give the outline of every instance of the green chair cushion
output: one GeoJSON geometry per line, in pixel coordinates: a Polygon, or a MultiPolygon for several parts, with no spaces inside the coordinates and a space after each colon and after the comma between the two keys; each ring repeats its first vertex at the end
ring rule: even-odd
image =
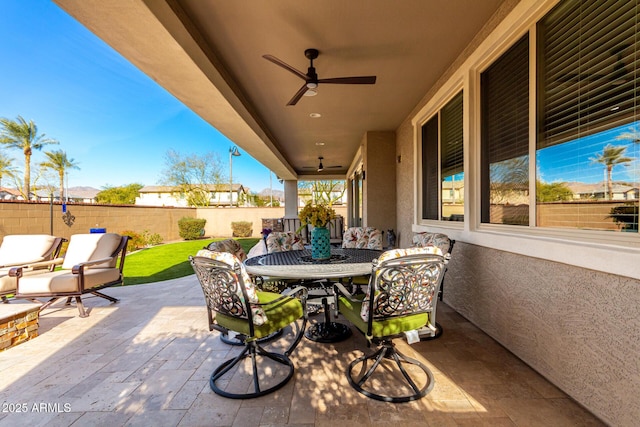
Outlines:
{"type": "MultiPolygon", "coordinates": [[[[401,333],[407,331],[418,329],[425,325],[429,320],[429,313],[421,313],[378,321],[374,320],[372,326],[372,337],[383,337],[401,333]]],[[[360,316],[362,305],[362,300],[350,300],[345,297],[341,296],[338,298],[339,310],[341,314],[361,331],[366,334],[367,332],[367,323],[360,316]]]]}
{"type": "MultiPolygon", "coordinates": [[[[293,297],[270,305],[262,306],[266,314],[267,320],[263,325],[254,325],[255,338],[259,339],[267,336],[274,332],[279,330],[292,323],[303,316],[303,307],[301,302],[297,298],[293,297]]],[[[216,313],[216,320],[219,325],[233,331],[249,336],[250,332],[248,320],[225,315],[220,313],[216,313]]],[[[268,303],[283,296],[277,293],[257,291],[258,300],[261,304],[268,303]]]]}

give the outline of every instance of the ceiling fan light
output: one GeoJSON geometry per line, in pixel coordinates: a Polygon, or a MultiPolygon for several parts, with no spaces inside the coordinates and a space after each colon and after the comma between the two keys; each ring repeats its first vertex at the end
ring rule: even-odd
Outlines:
{"type": "Polygon", "coordinates": [[[315,89],[307,89],[307,91],[302,95],[305,96],[316,96],[317,94],[317,90],[315,89]]]}
{"type": "Polygon", "coordinates": [[[322,162],[320,162],[318,167],[317,172],[322,172],[324,169],[322,162]]]}
{"type": "Polygon", "coordinates": [[[318,85],[317,83],[313,82],[307,82],[306,85],[307,88],[310,89],[317,89],[318,85]]]}

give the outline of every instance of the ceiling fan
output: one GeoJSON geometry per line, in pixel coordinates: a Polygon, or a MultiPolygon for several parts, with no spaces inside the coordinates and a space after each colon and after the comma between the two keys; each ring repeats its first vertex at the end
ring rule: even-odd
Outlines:
{"type": "MultiPolygon", "coordinates": [[[[339,165],[325,167],[323,164],[323,159],[325,159],[321,156],[318,157],[319,163],[316,169],[317,172],[321,172],[326,169],[338,169],[343,167],[339,165]]],[[[316,167],[309,166],[305,166],[302,168],[307,169],[313,169],[316,167]]]]}
{"type": "Polygon", "coordinates": [[[318,57],[319,53],[317,49],[305,49],[305,55],[310,61],[310,65],[306,74],[298,70],[272,55],[263,55],[263,58],[285,69],[299,77],[306,82],[297,92],[287,104],[289,106],[296,105],[303,95],[310,96],[317,94],[317,88],[319,84],[375,84],[376,80],[376,76],[366,76],[340,77],[319,79],[312,62],[318,57]]]}

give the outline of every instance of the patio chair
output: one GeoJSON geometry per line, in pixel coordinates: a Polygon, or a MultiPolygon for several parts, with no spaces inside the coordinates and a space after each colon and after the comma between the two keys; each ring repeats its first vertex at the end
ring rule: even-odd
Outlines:
{"type": "Polygon", "coordinates": [[[49,264],[60,265],[62,269],[35,275],[25,275],[21,268],[11,270],[10,275],[17,277],[17,284],[16,297],[33,300],[43,297],[51,298],[41,307],[41,311],[61,298],[67,298],[67,305],[74,297],[81,318],[89,316],[82,303],[82,295],[89,293],[106,299],[114,303],[119,301],[115,298],[104,294],[98,290],[123,283],[123,271],[127,245],[129,237],[112,233],[98,234],[80,234],[72,235],[64,258],[58,258],[49,262],[49,264]]]}
{"type": "Polygon", "coordinates": [[[248,257],[240,244],[234,239],[225,239],[227,240],[218,241],[210,243],[209,245],[203,248],[210,251],[219,252],[228,252],[233,254],[242,262],[248,257]]]}
{"type": "Polygon", "coordinates": [[[284,232],[272,231],[268,236],[266,242],[268,253],[295,250],[301,250],[305,249],[301,236],[295,232],[290,231],[284,232]]]}
{"type": "MultiPolygon", "coordinates": [[[[220,241],[213,242],[202,249],[211,252],[225,252],[230,253],[237,257],[240,262],[242,262],[248,258],[242,247],[235,239],[227,239],[220,241]]],[[[258,281],[262,288],[274,288],[278,289],[281,287],[284,289],[280,281],[273,281],[259,277],[253,277],[254,280],[258,281]]],[[[232,345],[244,345],[243,342],[235,338],[235,333],[233,332],[232,337],[226,334],[221,334],[221,340],[226,343],[232,345]]]]}
{"type": "Polygon", "coordinates": [[[244,348],[237,356],[224,362],[215,369],[210,378],[210,387],[215,393],[228,398],[243,399],[259,397],[275,391],[285,385],[294,375],[294,366],[289,356],[301,340],[307,321],[306,300],[307,292],[306,288],[300,287],[290,290],[285,294],[258,291],[239,259],[232,254],[223,252],[214,252],[202,250],[194,257],[190,257],[190,262],[202,287],[206,303],[210,330],[216,330],[228,335],[232,331],[238,333],[237,337],[242,341],[244,348]],[[283,353],[268,351],[260,345],[259,340],[272,334],[292,324],[296,324],[297,330],[291,343],[283,353]],[[233,379],[227,380],[222,378],[245,358],[251,358],[251,369],[252,391],[247,391],[249,384],[234,384],[233,379]],[[221,383],[227,383],[227,387],[223,387],[221,383]]]}
{"type": "Polygon", "coordinates": [[[350,227],[344,232],[342,244],[342,248],[372,249],[377,250],[382,250],[382,235],[381,231],[373,227],[350,227]]]}
{"type": "Polygon", "coordinates": [[[444,274],[446,261],[439,248],[433,247],[397,249],[387,251],[374,262],[370,282],[364,299],[355,298],[340,284],[335,284],[336,289],[342,294],[338,299],[339,312],[362,332],[369,342],[379,347],[377,351],[369,355],[364,355],[351,362],[347,369],[347,378],[352,387],[362,394],[377,400],[391,402],[407,402],[422,398],[433,388],[434,380],[432,372],[421,362],[403,354],[394,347],[393,339],[406,335],[410,344],[418,340],[417,329],[430,322],[431,313],[435,310],[437,300],[436,296],[444,274]],[[360,365],[359,374],[355,375],[353,369],[360,365]],[[412,365],[413,369],[405,369],[405,365],[412,365]],[[373,362],[368,369],[369,360],[373,362]]]}
{"type": "Polygon", "coordinates": [[[7,295],[15,293],[17,278],[9,276],[9,269],[22,266],[24,275],[46,272],[48,267],[52,270],[53,266],[44,266],[39,263],[53,259],[57,257],[60,251],[62,242],[66,239],[49,235],[8,235],[4,237],[0,246],[0,296],[3,302],[8,302],[7,295]]]}
{"type": "MultiPolygon", "coordinates": [[[[375,250],[382,250],[382,232],[374,227],[349,227],[343,234],[342,248],[370,249],[375,250]]],[[[348,283],[350,287],[355,287],[355,292],[358,293],[362,292],[361,287],[367,285],[369,280],[368,276],[358,276],[349,278],[348,283]]]]}
{"type": "MultiPolygon", "coordinates": [[[[421,247],[436,246],[441,250],[447,260],[449,260],[455,243],[455,240],[450,239],[447,235],[440,233],[421,232],[413,234],[412,242],[414,247],[421,247]]],[[[439,298],[442,302],[443,294],[443,285],[441,285],[439,293],[439,298]]]]}
{"type": "Polygon", "coordinates": [[[303,226],[300,219],[296,217],[292,218],[282,218],[283,230],[285,232],[292,232],[301,236],[303,244],[310,244],[310,232],[308,226],[303,226]]]}

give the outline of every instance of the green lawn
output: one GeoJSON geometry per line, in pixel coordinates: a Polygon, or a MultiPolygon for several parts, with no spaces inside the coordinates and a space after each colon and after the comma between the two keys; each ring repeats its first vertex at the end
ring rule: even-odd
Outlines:
{"type": "MultiPolygon", "coordinates": [[[[125,260],[124,275],[124,285],[133,285],[168,280],[193,274],[193,270],[188,260],[189,255],[194,255],[205,246],[214,241],[225,240],[222,238],[209,239],[189,241],[167,244],[156,246],[127,255],[125,260]]],[[[239,238],[238,241],[246,253],[261,239],[257,238],[239,238]]]]}

